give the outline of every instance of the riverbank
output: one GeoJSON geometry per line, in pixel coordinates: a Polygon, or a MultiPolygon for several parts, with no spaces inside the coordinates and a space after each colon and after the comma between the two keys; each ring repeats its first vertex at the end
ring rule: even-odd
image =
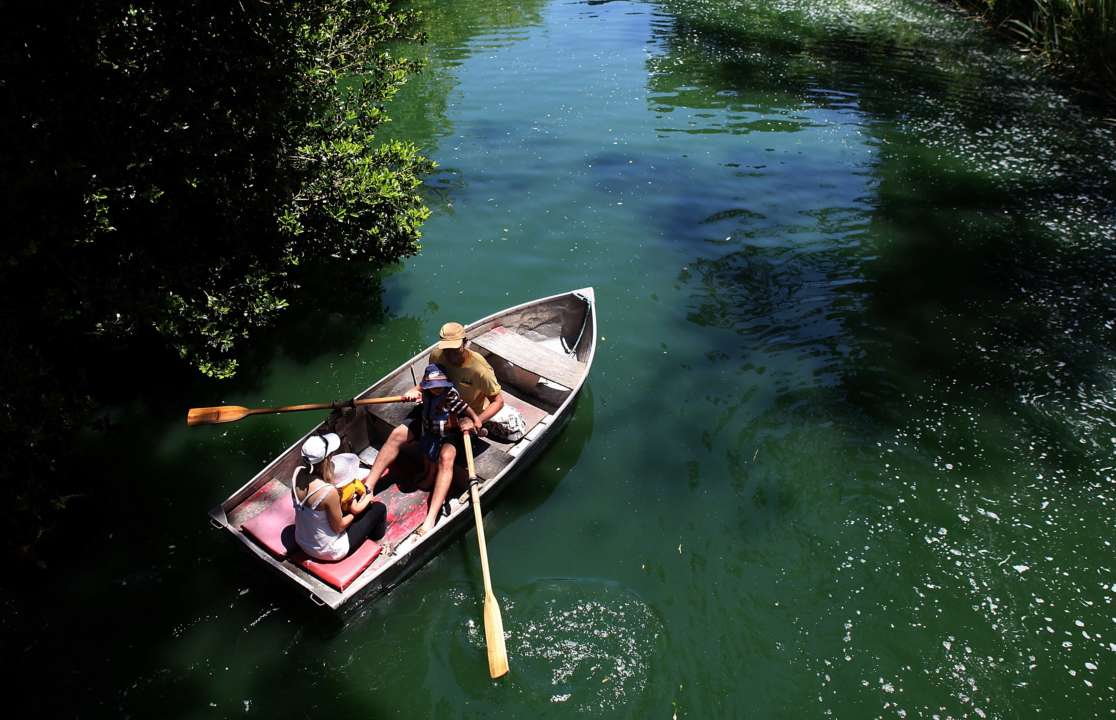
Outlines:
{"type": "Polygon", "coordinates": [[[948,0],[953,4],[973,12],[998,31],[1021,43],[1031,51],[1040,53],[1052,68],[1071,82],[1075,88],[1098,99],[1110,115],[1116,115],[1116,0],[948,0]]]}

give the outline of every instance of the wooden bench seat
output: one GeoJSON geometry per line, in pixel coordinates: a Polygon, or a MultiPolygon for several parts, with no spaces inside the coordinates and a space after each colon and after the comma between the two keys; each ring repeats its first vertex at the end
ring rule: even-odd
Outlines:
{"type": "Polygon", "coordinates": [[[584,374],[584,365],[571,356],[556,352],[521,336],[502,326],[498,326],[472,340],[473,344],[505,359],[517,366],[534,374],[560,384],[569,389],[575,388],[584,374]]]}
{"type": "MultiPolygon", "coordinates": [[[[392,403],[364,406],[371,418],[380,421],[377,436],[382,435],[379,439],[383,440],[390,431],[403,422],[416,408],[416,404],[411,402],[397,402],[392,403]]],[[[415,386],[410,377],[398,377],[395,382],[389,383],[377,390],[376,395],[381,396],[401,395],[415,386]]]]}

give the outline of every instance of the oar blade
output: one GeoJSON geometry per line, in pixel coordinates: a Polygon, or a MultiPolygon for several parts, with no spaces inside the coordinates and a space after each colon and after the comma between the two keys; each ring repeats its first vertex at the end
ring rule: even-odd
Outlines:
{"type": "Polygon", "coordinates": [[[249,413],[249,409],[241,406],[220,406],[218,407],[196,408],[189,409],[187,417],[187,426],[193,426],[203,424],[216,424],[232,422],[242,419],[249,413]]]}
{"type": "Polygon", "coordinates": [[[493,594],[487,594],[485,599],[484,612],[484,620],[490,677],[496,680],[509,672],[509,666],[501,615],[499,606],[493,594]]]}

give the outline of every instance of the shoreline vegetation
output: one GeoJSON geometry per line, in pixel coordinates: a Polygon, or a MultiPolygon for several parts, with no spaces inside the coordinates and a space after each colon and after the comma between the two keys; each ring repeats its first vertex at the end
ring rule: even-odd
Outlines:
{"type": "Polygon", "coordinates": [[[0,328],[6,341],[0,353],[0,440],[10,451],[0,473],[9,498],[4,511],[6,551],[38,564],[38,547],[86,479],[68,451],[80,430],[105,426],[104,408],[129,378],[154,372],[140,358],[159,358],[160,373],[230,379],[255,339],[297,298],[301,281],[325,265],[344,263],[348,284],[367,281],[376,270],[418,252],[421,226],[429,214],[418,192],[424,175],[434,167],[412,143],[376,139],[386,104],[419,64],[387,52],[398,43],[422,42],[418,14],[386,0],[327,0],[281,3],[259,0],[164,3],[154,0],[80,0],[61,9],[48,3],[5,3],[0,9],[0,92],[9,110],[0,122],[8,156],[0,168],[8,251],[0,267],[0,328]]]}
{"type": "Polygon", "coordinates": [[[1109,112],[1116,112],[1116,0],[949,0],[953,4],[976,13],[992,27],[1020,42],[1030,50],[1040,53],[1048,64],[1073,84],[1074,88],[1097,98],[1109,112]]]}

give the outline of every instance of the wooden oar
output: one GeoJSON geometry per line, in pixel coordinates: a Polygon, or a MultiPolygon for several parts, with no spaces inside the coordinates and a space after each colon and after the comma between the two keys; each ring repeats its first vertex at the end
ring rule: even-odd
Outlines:
{"type": "MultiPolygon", "coordinates": [[[[255,408],[251,409],[240,406],[224,406],[189,409],[187,417],[187,425],[192,426],[202,424],[217,424],[237,421],[249,415],[281,413],[313,410],[330,409],[350,406],[349,402],[343,403],[320,403],[295,405],[272,408],[255,408]]],[[[353,406],[369,405],[399,402],[406,400],[405,396],[389,396],[385,397],[364,399],[352,401],[353,406]]]]}
{"type": "Polygon", "coordinates": [[[501,677],[509,671],[501,613],[491,585],[485,538],[470,435],[464,432],[464,441],[470,484],[470,489],[476,527],[481,563],[485,595],[484,608],[483,612],[490,676],[494,679],[501,677]]]}

